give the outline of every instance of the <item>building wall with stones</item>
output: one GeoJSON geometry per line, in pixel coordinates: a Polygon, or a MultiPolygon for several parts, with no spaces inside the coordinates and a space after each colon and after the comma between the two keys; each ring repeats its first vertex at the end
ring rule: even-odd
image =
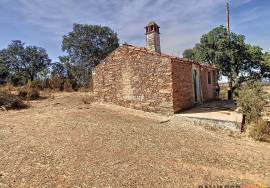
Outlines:
{"type": "Polygon", "coordinates": [[[193,95],[192,76],[192,64],[189,62],[181,60],[176,60],[176,59],[172,61],[172,69],[173,89],[173,96],[174,112],[178,112],[184,109],[186,109],[192,107],[194,103],[193,99],[193,95]]]}
{"type": "Polygon", "coordinates": [[[93,75],[94,93],[98,101],[102,102],[111,103],[140,110],[165,114],[172,114],[191,107],[195,104],[194,97],[194,90],[192,76],[192,71],[195,67],[200,73],[200,85],[201,101],[205,101],[214,99],[213,90],[216,86],[212,84],[208,84],[208,72],[214,70],[207,67],[182,59],[158,53],[149,51],[144,48],[140,48],[128,45],[123,45],[117,49],[100,64],[96,68],[93,75]]]}
{"type": "Polygon", "coordinates": [[[132,47],[127,45],[123,45],[116,50],[99,65],[95,69],[93,82],[94,86],[94,93],[98,101],[111,103],[140,110],[162,113],[173,113],[172,86],[172,82],[171,59],[156,52],[148,52],[140,48],[132,47]]]}

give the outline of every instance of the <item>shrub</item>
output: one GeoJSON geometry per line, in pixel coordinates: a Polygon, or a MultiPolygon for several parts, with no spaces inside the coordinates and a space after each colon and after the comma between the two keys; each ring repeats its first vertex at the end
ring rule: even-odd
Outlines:
{"type": "Polygon", "coordinates": [[[23,98],[21,99],[30,100],[34,100],[39,98],[40,96],[39,91],[35,88],[33,86],[31,81],[29,81],[26,86],[23,87],[19,89],[19,94],[18,92],[19,97],[23,98]]]}
{"type": "Polygon", "coordinates": [[[95,99],[93,95],[87,95],[89,96],[84,96],[82,99],[83,103],[86,104],[90,104],[96,101],[95,100],[95,99]]]}
{"type": "Polygon", "coordinates": [[[258,120],[258,121],[250,123],[249,125],[248,123],[247,131],[249,136],[256,140],[257,140],[261,141],[265,139],[269,133],[270,129],[270,128],[267,122],[261,119],[258,120]]]}
{"type": "Polygon", "coordinates": [[[265,105],[263,88],[260,84],[256,83],[252,83],[240,88],[239,92],[238,90],[237,104],[239,108],[240,106],[240,110],[246,117],[247,122],[250,123],[253,121],[257,121],[261,116],[264,106],[265,105]]]}
{"type": "Polygon", "coordinates": [[[226,86],[222,86],[221,84],[220,89],[219,99],[223,100],[227,100],[228,98],[227,94],[228,96],[228,87],[226,86]]]}
{"type": "Polygon", "coordinates": [[[4,85],[0,87],[0,91],[7,92],[9,93],[14,90],[14,88],[11,83],[7,82],[9,83],[7,83],[4,85]]]}
{"type": "Polygon", "coordinates": [[[64,83],[64,91],[69,92],[70,92],[74,91],[72,85],[69,80],[66,80],[64,83]]]}
{"type": "Polygon", "coordinates": [[[62,78],[57,75],[53,76],[52,76],[49,82],[50,87],[54,90],[61,91],[65,88],[63,88],[64,80],[62,78]]]}
{"type": "Polygon", "coordinates": [[[0,105],[1,109],[9,110],[10,109],[21,109],[26,108],[29,106],[27,105],[19,98],[15,96],[8,92],[6,92],[0,91],[0,105]]]}
{"type": "Polygon", "coordinates": [[[46,79],[42,80],[38,80],[32,81],[31,86],[32,87],[39,90],[43,90],[47,88],[49,88],[50,84],[49,86],[49,81],[46,79]]]}

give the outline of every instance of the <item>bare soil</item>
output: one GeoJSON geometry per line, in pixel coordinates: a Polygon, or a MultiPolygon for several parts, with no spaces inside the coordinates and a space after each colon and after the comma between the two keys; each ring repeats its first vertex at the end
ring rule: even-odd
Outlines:
{"type": "Polygon", "coordinates": [[[270,143],[257,142],[241,137],[230,136],[219,130],[206,129],[200,126],[196,126],[186,119],[161,117],[151,114],[127,110],[118,110],[93,103],[89,104],[84,100],[86,93],[57,93],[47,99],[31,102],[31,108],[17,111],[0,112],[0,187],[143,187],[196,187],[207,184],[263,184],[270,185],[270,143]]]}

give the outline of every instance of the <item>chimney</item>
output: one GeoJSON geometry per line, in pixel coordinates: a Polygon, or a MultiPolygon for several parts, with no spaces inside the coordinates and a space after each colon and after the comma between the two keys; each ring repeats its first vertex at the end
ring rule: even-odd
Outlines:
{"type": "Polygon", "coordinates": [[[161,53],[160,42],[160,34],[159,29],[160,27],[154,22],[152,21],[145,27],[146,31],[146,37],[147,49],[151,51],[161,53]]]}

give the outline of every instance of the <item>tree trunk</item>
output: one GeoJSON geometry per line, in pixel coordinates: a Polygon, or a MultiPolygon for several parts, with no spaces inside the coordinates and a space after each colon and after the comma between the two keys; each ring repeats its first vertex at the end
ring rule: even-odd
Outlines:
{"type": "Polygon", "coordinates": [[[232,74],[230,74],[228,78],[229,87],[228,92],[228,100],[233,100],[233,83],[232,74]]]}
{"type": "Polygon", "coordinates": [[[246,115],[243,114],[242,118],[241,129],[241,133],[245,132],[244,131],[244,129],[246,122],[246,115]]]}
{"type": "Polygon", "coordinates": [[[30,74],[29,75],[30,79],[27,80],[30,80],[32,83],[34,80],[34,75],[30,74]]]}

